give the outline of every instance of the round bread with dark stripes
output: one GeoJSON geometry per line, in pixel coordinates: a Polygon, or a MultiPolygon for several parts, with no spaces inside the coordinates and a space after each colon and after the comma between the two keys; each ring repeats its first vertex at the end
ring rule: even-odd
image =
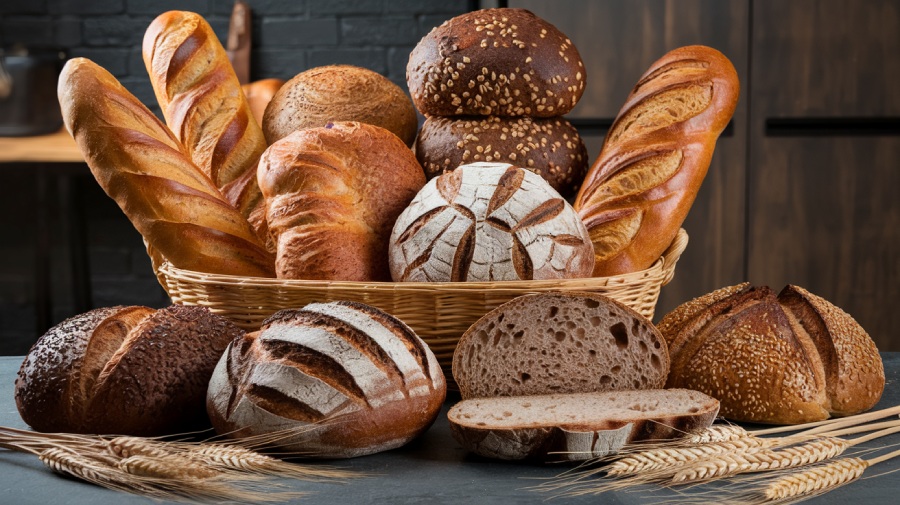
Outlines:
{"type": "Polygon", "coordinates": [[[391,275],[394,281],[440,282],[530,280],[588,277],[593,269],[593,247],[585,227],[570,205],[540,176],[525,169],[504,163],[472,163],[429,181],[397,219],[391,236],[389,254],[391,275]]]}
{"type": "Polygon", "coordinates": [[[358,302],[311,303],[302,309],[280,311],[266,320],[260,330],[235,341],[226,351],[213,374],[207,397],[207,410],[217,432],[232,438],[258,437],[287,452],[322,458],[345,458],[366,455],[402,446],[426,430],[437,417],[446,394],[446,383],[438,362],[426,344],[403,322],[378,309],[358,302]]]}
{"type": "Polygon", "coordinates": [[[414,103],[422,114],[443,116],[462,115],[483,115],[549,117],[564,115],[572,110],[584,92],[586,79],[583,62],[572,41],[551,24],[525,9],[500,8],[480,10],[457,16],[436,27],[419,42],[410,55],[406,74],[408,86],[414,103]]]}
{"type": "Polygon", "coordinates": [[[415,143],[416,156],[429,179],[450,171],[465,163],[480,162],[506,162],[516,164],[543,177],[556,190],[564,196],[574,195],[582,181],[588,168],[588,160],[586,148],[576,129],[565,118],[558,117],[545,119],[528,117],[504,118],[495,116],[487,117],[445,117],[433,116],[426,119],[415,143]]]}

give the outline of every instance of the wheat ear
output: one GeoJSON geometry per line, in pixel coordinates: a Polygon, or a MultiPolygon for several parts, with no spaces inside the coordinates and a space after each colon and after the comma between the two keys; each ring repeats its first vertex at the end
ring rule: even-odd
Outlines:
{"type": "Polygon", "coordinates": [[[607,475],[619,477],[684,465],[711,456],[770,447],[778,443],[778,439],[764,439],[750,436],[735,440],[705,444],[694,447],[683,447],[668,449],[655,449],[629,455],[617,460],[606,467],[607,475]]]}
{"type": "Polygon", "coordinates": [[[264,455],[241,446],[221,444],[205,444],[191,449],[185,454],[190,458],[201,461],[215,468],[227,469],[306,480],[337,479],[345,479],[359,474],[354,474],[328,466],[310,465],[303,465],[285,462],[279,459],[264,455]]]}

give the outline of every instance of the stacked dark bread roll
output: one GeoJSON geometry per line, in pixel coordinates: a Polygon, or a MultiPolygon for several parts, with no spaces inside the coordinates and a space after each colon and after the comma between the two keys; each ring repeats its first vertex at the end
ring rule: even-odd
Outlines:
{"type": "Polygon", "coordinates": [[[586,149],[576,130],[562,116],[573,108],[583,93],[585,85],[584,65],[576,48],[558,29],[526,10],[502,8],[475,11],[454,18],[435,28],[421,40],[411,54],[407,68],[407,81],[415,106],[427,117],[415,145],[416,155],[430,179],[469,162],[507,162],[537,172],[564,196],[574,194],[582,180],[588,164],[586,149]]]}

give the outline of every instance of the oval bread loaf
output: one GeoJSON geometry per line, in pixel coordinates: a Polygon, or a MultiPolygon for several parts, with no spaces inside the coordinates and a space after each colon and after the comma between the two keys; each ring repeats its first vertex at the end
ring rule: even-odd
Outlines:
{"type": "Polygon", "coordinates": [[[413,104],[401,88],[380,74],[364,68],[347,65],[332,65],[309,69],[297,75],[284,84],[267,107],[263,121],[263,127],[267,141],[271,144],[300,129],[323,127],[329,122],[348,121],[360,122],[381,127],[395,134],[408,146],[412,145],[418,126],[418,122],[413,104]]]}
{"type": "Polygon", "coordinates": [[[466,449],[482,456],[507,460],[543,459],[586,460],[617,453],[625,444],[642,441],[678,438],[707,429],[716,418],[720,402],[702,393],[682,389],[648,390],[519,396],[467,399],[455,405],[447,412],[452,435],[466,449]]]}
{"type": "Polygon", "coordinates": [[[269,78],[255,81],[245,84],[241,86],[251,110],[252,115],[259,125],[262,124],[264,113],[266,108],[276,93],[283,85],[286,81],[276,78],[269,78]]]}
{"type": "Polygon", "coordinates": [[[739,91],[738,76],[731,62],[717,50],[703,46],[688,46],[671,51],[655,62],[634,87],[606,136],[600,155],[588,171],[574,204],[590,233],[596,253],[594,276],[610,276],[643,270],[650,267],[673,241],[689,211],[708,169],[719,134],[725,129],[736,107],[739,91]]]}
{"type": "Polygon", "coordinates": [[[673,367],[666,387],[685,387],[704,392],[722,401],[722,416],[737,421],[779,424],[794,424],[822,420],[832,416],[853,415],[872,408],[880,399],[885,381],[883,365],[874,342],[853,318],[827,301],[799,287],[788,285],[777,296],[771,289],[743,284],[720,289],[679,306],[660,321],[659,329],[668,343],[673,367]]]}
{"type": "Polygon", "coordinates": [[[425,115],[449,116],[458,115],[479,115],[552,117],[567,114],[582,96],[586,82],[583,62],[572,42],[553,25],[524,9],[501,8],[480,10],[457,16],[436,27],[419,42],[410,55],[406,75],[408,86],[416,107],[425,115]]]}
{"type": "Polygon", "coordinates": [[[276,142],[266,150],[260,162],[258,177],[266,202],[270,233],[276,243],[276,270],[278,278],[361,281],[389,281],[388,244],[394,222],[425,183],[424,173],[409,148],[397,137],[383,128],[358,122],[344,122],[298,131],[276,142]]]}
{"type": "Polygon", "coordinates": [[[51,329],[34,344],[20,368],[16,382],[16,404],[24,421],[38,431],[153,436],[180,433],[210,426],[203,405],[210,376],[224,349],[244,332],[223,317],[213,314],[205,307],[176,305],[158,310],[142,307],[117,307],[96,309],[64,321],[51,329]]]}
{"type": "Polygon", "coordinates": [[[460,167],[428,182],[397,220],[390,240],[390,268],[393,281],[423,281],[430,282],[518,280],[574,278],[590,275],[593,257],[592,247],[583,225],[569,204],[539,176],[522,168],[503,163],[474,163],[460,167]]]}
{"type": "Polygon", "coordinates": [[[631,309],[607,297],[589,293],[546,293],[520,296],[496,308],[475,322],[462,336],[453,355],[452,372],[463,398],[532,395],[638,389],[660,389],[665,384],[669,368],[669,357],[664,340],[650,321],[631,309]]]}
{"type": "Polygon", "coordinates": [[[569,122],[560,117],[543,119],[526,117],[511,118],[491,117],[443,117],[433,116],[426,119],[415,143],[415,153],[429,179],[453,170],[463,164],[482,161],[487,162],[506,162],[520,166],[541,176],[557,191],[564,196],[573,195],[583,179],[588,167],[586,148],[577,131],[569,122]]]}
{"type": "Polygon", "coordinates": [[[207,399],[208,412],[218,433],[234,438],[273,434],[274,444],[284,450],[312,457],[341,458],[360,456],[399,447],[425,431],[435,419],[445,398],[446,386],[443,374],[432,352],[404,323],[376,308],[353,302],[335,302],[326,304],[311,304],[299,310],[282,310],[266,320],[260,330],[236,342],[225,352],[212,377],[207,399]]]}

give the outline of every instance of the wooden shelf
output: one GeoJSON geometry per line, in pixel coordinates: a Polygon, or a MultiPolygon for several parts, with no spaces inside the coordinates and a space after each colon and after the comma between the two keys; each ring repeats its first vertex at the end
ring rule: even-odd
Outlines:
{"type": "Polygon", "coordinates": [[[25,137],[0,137],[0,162],[83,162],[84,158],[71,136],[64,128],[54,133],[45,135],[25,137]]]}

